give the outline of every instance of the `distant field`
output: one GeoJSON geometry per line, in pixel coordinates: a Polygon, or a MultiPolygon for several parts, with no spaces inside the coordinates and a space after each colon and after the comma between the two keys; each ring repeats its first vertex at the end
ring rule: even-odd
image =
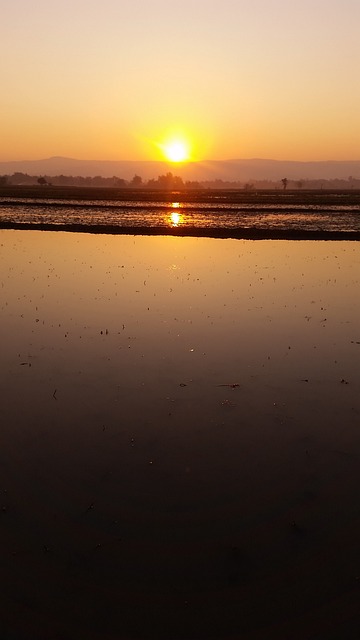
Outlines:
{"type": "Polygon", "coordinates": [[[22,198],[51,199],[57,198],[75,200],[88,200],[149,201],[166,202],[174,199],[184,202],[211,202],[215,200],[219,202],[235,203],[272,204],[347,205],[360,206],[360,190],[261,190],[257,191],[233,190],[194,190],[168,191],[145,189],[133,189],[77,187],[72,186],[66,187],[52,186],[24,185],[14,186],[0,186],[0,198],[22,198]]]}
{"type": "Polygon", "coordinates": [[[174,191],[166,190],[105,188],[62,186],[19,185],[0,187],[0,229],[10,229],[82,232],[100,234],[170,235],[220,238],[344,240],[360,240],[360,190],[261,190],[257,191],[235,190],[188,190],[174,191]]]}

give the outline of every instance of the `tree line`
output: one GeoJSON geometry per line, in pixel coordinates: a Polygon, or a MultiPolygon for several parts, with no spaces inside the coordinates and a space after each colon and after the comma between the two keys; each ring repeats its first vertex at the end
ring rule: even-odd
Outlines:
{"type": "Polygon", "coordinates": [[[170,172],[160,176],[156,179],[151,179],[145,182],[140,175],[135,174],[131,180],[126,180],[117,176],[109,177],[97,176],[89,177],[65,175],[51,176],[45,175],[39,176],[35,176],[20,172],[16,172],[10,176],[6,175],[0,176],[0,185],[26,185],[59,186],[104,187],[127,188],[148,188],[169,189],[173,190],[195,188],[202,188],[201,182],[193,181],[184,181],[181,177],[174,175],[170,172]]]}
{"type": "Polygon", "coordinates": [[[228,181],[220,179],[216,179],[209,181],[185,181],[179,176],[174,175],[170,172],[159,176],[155,179],[145,181],[136,173],[130,181],[116,176],[106,178],[101,176],[88,177],[63,175],[53,176],[33,176],[16,171],[13,175],[0,175],[0,186],[11,185],[40,185],[44,187],[59,186],[101,187],[140,189],[178,190],[201,189],[232,189],[250,191],[266,189],[298,190],[317,189],[360,189],[360,179],[350,176],[346,179],[316,179],[292,180],[285,177],[275,181],[268,180],[240,181],[228,181]]]}

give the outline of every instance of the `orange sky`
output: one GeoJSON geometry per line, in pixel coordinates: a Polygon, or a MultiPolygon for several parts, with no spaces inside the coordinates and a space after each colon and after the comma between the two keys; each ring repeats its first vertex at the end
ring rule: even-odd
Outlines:
{"type": "Polygon", "coordinates": [[[73,0],[71,14],[60,0],[38,0],[32,4],[25,0],[13,0],[3,7],[0,28],[0,75],[2,91],[0,126],[0,160],[34,159],[56,155],[88,159],[128,160],[160,159],[162,142],[177,136],[188,140],[193,160],[256,157],[297,160],[360,159],[360,86],[356,76],[360,61],[358,29],[360,22],[360,3],[356,0],[304,0],[296,5],[284,0],[184,0],[180,3],[157,0],[151,2],[110,0],[73,0]]]}

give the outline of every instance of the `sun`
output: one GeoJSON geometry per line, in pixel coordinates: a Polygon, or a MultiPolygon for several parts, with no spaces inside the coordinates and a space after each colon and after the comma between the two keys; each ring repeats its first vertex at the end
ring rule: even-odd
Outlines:
{"type": "Polygon", "coordinates": [[[162,152],[168,161],[174,163],[180,163],[188,161],[190,159],[190,155],[189,146],[187,142],[183,140],[172,140],[161,145],[162,152]]]}

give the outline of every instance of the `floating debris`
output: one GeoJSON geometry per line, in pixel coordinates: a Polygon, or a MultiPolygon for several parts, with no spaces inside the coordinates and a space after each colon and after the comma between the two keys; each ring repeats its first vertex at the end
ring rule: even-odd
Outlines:
{"type": "Polygon", "coordinates": [[[225,383],[223,384],[219,384],[216,386],[221,387],[229,387],[233,389],[240,387],[240,384],[238,383],[225,383]]]}

